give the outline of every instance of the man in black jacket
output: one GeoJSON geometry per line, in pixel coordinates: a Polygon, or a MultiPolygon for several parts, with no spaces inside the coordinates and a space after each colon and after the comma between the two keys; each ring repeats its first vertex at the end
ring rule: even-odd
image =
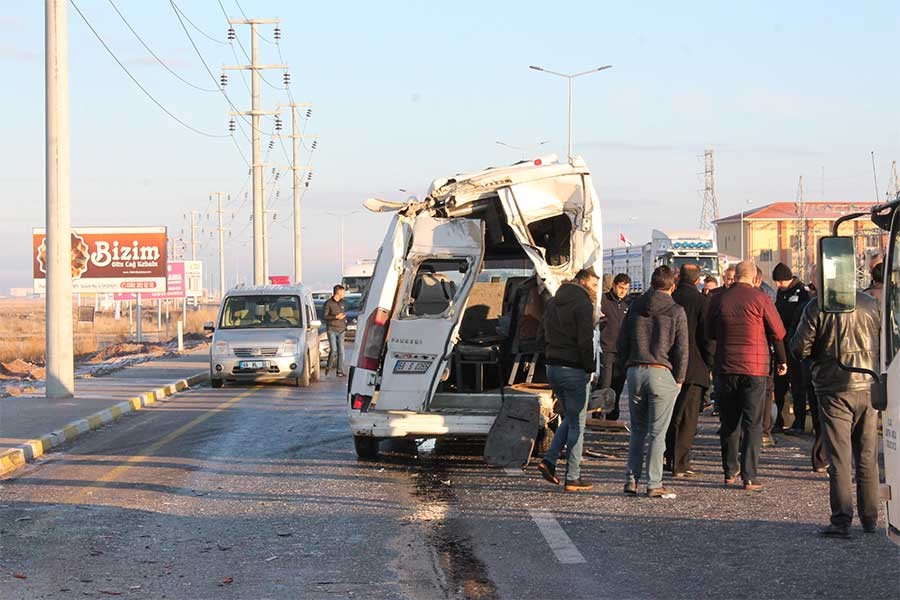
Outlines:
{"type": "MultiPolygon", "coordinates": [[[[777,290],[775,304],[782,322],[787,332],[786,339],[790,339],[796,330],[802,312],[810,298],[809,293],[801,281],[791,273],[791,269],[783,263],[778,263],[773,271],[773,277],[777,290]]],[[[778,410],[774,430],[780,430],[783,424],[782,413],[787,392],[790,388],[792,398],[794,421],[788,433],[801,434],[805,431],[806,411],[806,389],[801,361],[789,351],[788,356],[788,371],[786,375],[775,377],[775,402],[778,410]]]]}
{"type": "Polygon", "coordinates": [[[857,508],[860,521],[866,532],[876,532],[879,503],[879,494],[877,412],[871,404],[872,380],[868,375],[848,372],[839,367],[835,355],[837,342],[836,328],[840,323],[841,335],[839,350],[840,362],[849,366],[877,370],[880,363],[880,309],[875,299],[863,292],[856,292],[856,311],[845,314],[825,314],[820,311],[817,302],[807,303],[795,333],[791,340],[791,349],[801,359],[809,356],[812,360],[812,380],[819,403],[819,415],[830,466],[828,468],[830,488],[831,524],[819,532],[824,536],[848,538],[853,514],[853,490],[852,463],[856,462],[856,478],[857,508]]]}
{"type": "Polygon", "coordinates": [[[714,351],[706,333],[705,325],[709,299],[697,289],[701,273],[700,268],[692,263],[681,266],[678,286],[672,294],[673,300],[685,310],[688,330],[689,357],[685,379],[675,403],[673,414],[666,437],[665,464],[675,477],[690,477],[694,474],[691,469],[690,455],[695,436],[701,403],[710,382],[710,371],[713,361],[714,351]]]}
{"type": "Polygon", "coordinates": [[[601,312],[599,324],[600,328],[600,346],[602,354],[602,368],[599,379],[599,389],[613,388],[615,395],[615,406],[606,416],[607,420],[618,420],[620,413],[620,397],[625,381],[625,375],[617,359],[617,352],[616,343],[628,309],[627,297],[631,286],[631,279],[626,273],[619,273],[614,277],[610,290],[602,295],[600,304],[601,312]]]}
{"type": "Polygon", "coordinates": [[[594,348],[593,344],[594,312],[599,279],[593,269],[581,269],[572,282],[564,283],[546,305],[538,335],[538,343],[543,350],[549,383],[563,407],[563,420],[554,435],[550,448],[538,466],[543,478],[556,485],[560,481],[556,476],[556,461],[565,445],[567,449],[565,492],[582,491],[594,487],[580,476],[580,471],[590,378],[594,370],[594,348]]]}
{"type": "Polygon", "coordinates": [[[652,273],[651,289],[633,302],[618,341],[618,356],[627,368],[631,429],[627,471],[624,492],[630,495],[636,494],[643,467],[645,441],[650,440],[647,454],[648,496],[652,498],[664,497],[668,491],[662,485],[663,457],[665,450],[665,438],[678,392],[685,378],[689,358],[687,321],[684,309],[673,301],[671,295],[674,288],[674,274],[668,266],[660,266],[652,273]]]}

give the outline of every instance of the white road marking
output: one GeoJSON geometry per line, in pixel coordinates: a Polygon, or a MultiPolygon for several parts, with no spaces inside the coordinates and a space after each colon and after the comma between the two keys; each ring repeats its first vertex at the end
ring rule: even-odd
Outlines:
{"type": "Polygon", "coordinates": [[[529,513],[556,557],[560,564],[577,564],[586,563],[585,559],[554,516],[549,511],[535,510],[529,510],[529,513]]]}

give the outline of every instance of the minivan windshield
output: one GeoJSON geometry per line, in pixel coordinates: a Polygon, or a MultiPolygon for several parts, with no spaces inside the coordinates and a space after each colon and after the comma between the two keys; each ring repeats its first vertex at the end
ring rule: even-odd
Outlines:
{"type": "Polygon", "coordinates": [[[231,296],[226,299],[219,326],[220,329],[256,328],[293,328],[300,327],[301,323],[300,303],[298,296],[280,295],[256,295],[252,296],[231,296]]]}

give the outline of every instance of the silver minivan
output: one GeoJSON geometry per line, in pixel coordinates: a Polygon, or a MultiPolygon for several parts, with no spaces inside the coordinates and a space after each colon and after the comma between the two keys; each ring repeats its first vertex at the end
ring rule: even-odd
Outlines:
{"type": "Polygon", "coordinates": [[[302,285],[280,286],[237,287],[227,292],[221,304],[216,323],[207,323],[204,328],[213,333],[210,355],[210,378],[212,387],[221,387],[227,382],[254,381],[293,380],[298,387],[303,387],[320,378],[319,353],[319,326],[311,292],[302,285]]]}

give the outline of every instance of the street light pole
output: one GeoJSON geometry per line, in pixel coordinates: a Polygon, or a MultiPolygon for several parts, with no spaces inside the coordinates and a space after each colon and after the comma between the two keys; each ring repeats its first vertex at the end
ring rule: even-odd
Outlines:
{"type": "Polygon", "coordinates": [[[607,65],[574,74],[565,74],[549,70],[539,66],[530,65],[530,69],[565,78],[568,80],[568,135],[567,154],[570,165],[574,159],[573,148],[574,124],[573,112],[574,114],[574,79],[578,77],[611,68],[613,65],[607,65]]]}

